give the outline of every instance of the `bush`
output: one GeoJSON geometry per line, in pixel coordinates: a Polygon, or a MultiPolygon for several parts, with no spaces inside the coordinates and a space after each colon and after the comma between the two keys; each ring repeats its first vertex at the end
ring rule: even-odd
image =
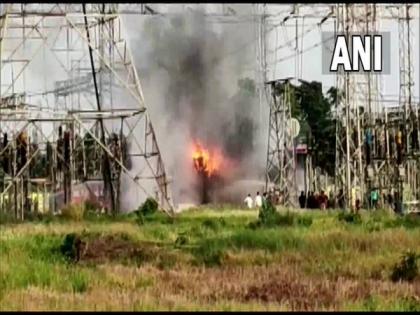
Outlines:
{"type": "Polygon", "coordinates": [[[408,251],[401,257],[401,261],[394,266],[391,276],[391,280],[395,282],[400,281],[411,281],[415,279],[418,275],[418,271],[417,260],[420,255],[418,255],[414,252],[408,251]]]}
{"type": "Polygon", "coordinates": [[[81,221],[83,220],[86,208],[84,203],[79,203],[77,204],[70,204],[61,209],[61,216],[67,219],[73,220],[76,221],[81,221]]]}
{"type": "Polygon", "coordinates": [[[158,204],[156,200],[152,198],[148,197],[145,202],[141,205],[137,211],[141,213],[143,216],[147,216],[152,214],[156,212],[158,209],[158,204]]]}
{"type": "Polygon", "coordinates": [[[265,201],[260,209],[258,218],[259,224],[259,225],[264,226],[271,226],[276,225],[277,221],[278,221],[279,215],[275,208],[269,200],[265,201]]]}
{"type": "Polygon", "coordinates": [[[254,229],[261,227],[287,226],[301,225],[307,227],[311,226],[313,221],[312,217],[306,216],[299,216],[289,211],[285,214],[281,214],[277,212],[277,211],[270,201],[266,201],[261,208],[259,214],[259,218],[257,222],[251,222],[248,226],[249,228],[254,229]]]}
{"type": "Polygon", "coordinates": [[[352,213],[340,212],[338,216],[338,220],[341,221],[343,221],[348,223],[359,224],[363,222],[359,213],[352,213]]]}
{"type": "Polygon", "coordinates": [[[81,241],[79,237],[74,233],[72,233],[66,235],[62,244],[60,247],[60,251],[63,256],[70,261],[77,261],[80,257],[80,249],[81,241]]]}
{"type": "Polygon", "coordinates": [[[148,217],[149,217],[156,213],[158,209],[158,204],[156,200],[152,198],[148,197],[146,200],[134,213],[136,216],[135,222],[139,225],[143,225],[148,217]]]}

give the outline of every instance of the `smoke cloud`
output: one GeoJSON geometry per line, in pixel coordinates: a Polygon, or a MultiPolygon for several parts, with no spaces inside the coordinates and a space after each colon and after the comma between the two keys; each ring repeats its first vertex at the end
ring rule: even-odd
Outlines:
{"type": "Polygon", "coordinates": [[[142,85],[146,103],[156,132],[158,141],[169,175],[172,180],[172,193],[175,203],[200,202],[196,187],[198,179],[194,169],[190,149],[194,140],[199,140],[204,146],[217,147],[230,162],[231,170],[224,169],[220,175],[229,182],[240,179],[262,177],[265,158],[265,133],[261,132],[259,117],[259,104],[254,80],[254,72],[245,70],[255,70],[255,44],[254,27],[253,23],[229,24],[211,23],[204,15],[204,10],[162,17],[144,17],[143,24],[139,25],[138,17],[126,17],[126,27],[131,34],[131,47],[142,85]]]}

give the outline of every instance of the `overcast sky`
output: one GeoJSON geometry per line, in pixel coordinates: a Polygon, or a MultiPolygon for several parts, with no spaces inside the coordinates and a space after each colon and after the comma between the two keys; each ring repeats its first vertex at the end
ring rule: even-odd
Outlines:
{"type": "MultiPolygon", "coordinates": [[[[274,28],[269,25],[278,24],[290,11],[291,5],[273,4],[266,4],[266,13],[277,16],[269,18],[267,29],[267,70],[268,79],[292,77],[296,77],[306,80],[314,80],[321,81],[325,90],[331,86],[335,85],[335,76],[322,74],[322,59],[321,55],[322,49],[321,45],[311,48],[321,41],[322,32],[335,30],[333,19],[328,20],[320,27],[316,26],[321,18],[311,18],[299,19],[298,32],[305,35],[300,36],[298,46],[304,51],[299,58],[299,68],[296,72],[296,62],[293,37],[294,39],[296,31],[295,20],[291,19],[282,25],[274,28]],[[274,52],[274,47],[283,47],[274,52]],[[284,45],[289,42],[290,46],[284,45]]],[[[381,31],[391,33],[391,73],[387,75],[381,75],[382,93],[387,100],[398,101],[399,87],[399,67],[398,22],[389,20],[381,22],[381,31]]],[[[248,4],[150,4],[149,6],[160,12],[177,12],[199,8],[203,8],[210,13],[222,13],[223,6],[232,8],[241,14],[250,12],[252,5],[248,4]]],[[[419,101],[420,64],[419,59],[419,19],[411,21],[412,45],[413,76],[414,84],[413,90],[414,101],[419,101]]],[[[326,11],[321,8],[310,5],[300,11],[311,14],[317,11],[321,14],[326,11]]],[[[255,64],[244,65],[244,74],[253,75],[255,71],[255,64]]],[[[250,34],[250,44],[246,49],[255,49],[254,34],[250,34]]],[[[410,10],[417,10],[418,17],[419,4],[410,10]]],[[[217,21],[213,28],[217,29],[217,21]]]]}

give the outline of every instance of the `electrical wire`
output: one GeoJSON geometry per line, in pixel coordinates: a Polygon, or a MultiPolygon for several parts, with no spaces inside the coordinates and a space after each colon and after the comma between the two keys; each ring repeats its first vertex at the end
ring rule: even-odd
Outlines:
{"type": "MultiPolygon", "coordinates": [[[[313,45],[301,51],[300,51],[299,55],[302,54],[306,53],[308,51],[320,46],[321,45],[329,40],[333,39],[335,37],[333,36],[330,37],[313,45]]],[[[278,59],[268,65],[272,65],[275,63],[280,63],[284,61],[288,60],[291,58],[295,57],[295,56],[294,52],[293,54],[286,56],[282,58],[278,59]]]]}

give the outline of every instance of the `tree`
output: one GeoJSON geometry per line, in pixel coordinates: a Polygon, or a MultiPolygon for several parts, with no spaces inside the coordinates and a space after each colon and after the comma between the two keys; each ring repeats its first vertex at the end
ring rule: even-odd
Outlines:
{"type": "Polygon", "coordinates": [[[325,171],[330,175],[334,175],[336,135],[335,120],[332,114],[332,110],[335,106],[337,96],[341,96],[334,87],[330,88],[325,96],[322,91],[322,83],[314,81],[311,82],[301,81],[301,85],[293,87],[295,92],[296,99],[292,100],[292,115],[298,118],[301,122],[306,122],[309,126],[307,141],[308,146],[311,148],[314,166],[319,167],[325,171]]]}

